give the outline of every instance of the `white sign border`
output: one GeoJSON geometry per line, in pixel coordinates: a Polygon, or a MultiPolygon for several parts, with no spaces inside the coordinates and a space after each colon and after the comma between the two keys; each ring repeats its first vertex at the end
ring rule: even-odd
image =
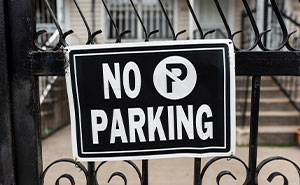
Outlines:
{"type": "MultiPolygon", "coordinates": [[[[139,43],[111,44],[76,46],[72,46],[65,48],[67,50],[66,55],[69,60],[69,53],[74,50],[104,49],[117,48],[130,48],[148,46],[159,46],[182,45],[216,44],[227,44],[229,51],[230,89],[230,103],[231,123],[230,127],[231,139],[231,146],[230,151],[221,153],[215,152],[209,152],[202,154],[189,153],[171,154],[158,154],[137,156],[119,157],[112,157],[82,158],[78,156],[76,130],[76,119],[71,79],[69,64],[66,69],[66,78],[67,90],[69,101],[71,121],[71,127],[73,158],[80,161],[99,161],[134,160],[167,158],[184,157],[197,157],[228,156],[233,155],[235,151],[236,134],[235,105],[235,84],[235,66],[234,51],[232,41],[227,39],[214,40],[200,40],[178,41],[149,42],[139,43]]],[[[180,49],[152,50],[142,51],[112,52],[100,53],[78,54],[74,54],[74,63],[75,79],[77,82],[76,67],[76,63],[75,56],[91,56],[96,55],[119,54],[147,53],[160,52],[184,51],[205,50],[223,50],[224,66],[224,115],[225,119],[224,124],[225,139],[224,141],[225,145],[221,147],[206,147],[200,148],[186,147],[158,149],[149,149],[129,151],[86,152],[82,151],[82,154],[112,153],[127,153],[149,151],[163,151],[185,149],[201,150],[210,149],[222,149],[226,148],[226,68],[225,64],[226,60],[225,49],[216,47],[212,48],[202,48],[180,49]]],[[[78,88],[76,83],[77,98],[79,117],[79,123],[81,126],[80,103],[78,97],[78,88]]],[[[83,151],[81,127],[80,127],[81,150],[83,151]]]]}

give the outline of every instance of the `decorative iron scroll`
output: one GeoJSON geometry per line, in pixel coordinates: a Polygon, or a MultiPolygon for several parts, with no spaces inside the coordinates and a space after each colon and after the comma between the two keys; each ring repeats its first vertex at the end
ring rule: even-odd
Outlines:
{"type": "MultiPolygon", "coordinates": [[[[82,163],[75,161],[72,159],[63,158],[65,159],[60,159],[55,161],[49,165],[45,169],[41,176],[41,180],[42,184],[43,185],[48,171],[57,164],[66,163],[74,164],[76,169],[77,167],[84,175],[86,179],[86,184],[89,185],[98,185],[99,183],[97,178],[97,174],[100,169],[107,163],[106,161],[102,162],[97,166],[96,170],[92,172],[93,174],[93,178],[89,180],[89,173],[90,173],[82,163]]],[[[55,185],[59,185],[61,180],[63,179],[67,179],[70,184],[73,185],[77,184],[75,181],[74,177],[70,174],[61,174],[57,179],[56,178],[55,185]]],[[[123,162],[128,164],[134,169],[138,176],[141,185],[143,185],[143,181],[142,174],[139,168],[134,162],[126,160],[127,161],[123,161],[123,162]]],[[[112,173],[107,181],[107,183],[111,183],[110,182],[113,178],[118,176],[119,177],[123,179],[124,185],[127,185],[127,178],[125,174],[119,171],[116,171],[112,173]]]]}
{"type": "MultiPolygon", "coordinates": [[[[134,162],[126,160],[127,161],[123,161],[128,164],[134,169],[137,174],[139,178],[139,180],[141,184],[141,185],[143,184],[142,179],[142,174],[140,170],[136,164],[134,162]]],[[[125,174],[121,172],[117,171],[115,172],[113,172],[107,182],[109,183],[113,177],[118,176],[122,178],[124,182],[124,185],[127,185],[127,178],[125,174]]],[[[96,169],[95,173],[96,178],[98,172],[101,167],[104,167],[102,166],[108,162],[103,161],[105,162],[101,162],[96,169]]],[[[98,182],[97,177],[96,179],[96,183],[98,184],[98,182]]]]}
{"type": "MultiPolygon", "coordinates": [[[[234,44],[236,51],[251,51],[258,47],[263,51],[278,51],[285,47],[288,51],[298,51],[297,49],[293,48],[289,38],[297,31],[288,32],[281,13],[275,0],[270,0],[272,9],[275,14],[281,29],[283,39],[279,46],[275,49],[269,48],[263,44],[263,36],[272,30],[265,30],[259,31],[253,12],[250,8],[247,0],[242,0],[245,11],[249,19],[254,35],[254,42],[246,49],[240,49],[234,44]]],[[[72,159],[59,159],[47,166],[41,176],[41,181],[44,185],[44,180],[49,169],[60,163],[70,163],[75,165],[75,167],[80,169],[85,176],[88,185],[98,185],[97,174],[100,168],[104,166],[107,162],[100,163],[95,170],[89,171],[83,164],[72,159]],[[92,179],[89,178],[91,175],[92,179]]],[[[262,168],[267,164],[271,162],[280,160],[289,162],[297,169],[300,181],[300,169],[297,164],[288,159],[281,157],[273,157],[265,159],[259,164],[254,172],[239,158],[231,155],[230,160],[239,162],[243,166],[246,173],[246,178],[243,183],[243,185],[250,185],[251,174],[255,173],[256,180],[255,184],[257,184],[257,178],[262,168]]],[[[59,39],[52,51],[61,50],[68,45],[65,39],[74,32],[71,30],[64,32],[59,24],[55,15],[49,4],[48,0],[43,0],[58,31],[59,35],[59,39]]],[[[101,28],[93,33],[92,32],[81,9],[76,0],[73,1],[76,7],[86,28],[88,37],[86,44],[95,44],[95,37],[103,32],[101,28]]],[[[195,185],[202,185],[202,181],[209,167],[214,164],[223,159],[227,159],[229,157],[216,157],[207,162],[202,169],[200,164],[200,170],[194,170],[200,173],[195,173],[195,185]]],[[[134,162],[130,161],[123,161],[128,164],[136,171],[141,185],[148,185],[148,176],[147,172],[148,168],[148,163],[142,163],[142,172],[134,162]]],[[[230,27],[218,0],[214,0],[215,5],[223,23],[227,33],[227,38],[233,40],[236,35],[243,32],[243,30],[232,32],[230,27]]],[[[105,0],[98,0],[98,3],[102,3],[115,30],[116,34],[116,42],[120,43],[123,36],[131,32],[131,30],[119,30],[112,15],[111,15],[105,0]]],[[[189,0],[186,0],[186,4],[200,34],[200,39],[205,39],[207,35],[212,34],[216,30],[211,30],[205,33],[204,32],[189,0]]],[[[132,0],[128,0],[132,7],[139,22],[142,26],[145,42],[149,41],[152,35],[157,33],[160,31],[158,30],[151,31],[146,29],[142,19],[137,10],[136,6],[132,0]]],[[[187,30],[176,32],[170,20],[161,0],[158,0],[162,11],[170,29],[172,34],[172,39],[175,40],[187,30]]],[[[288,185],[288,178],[280,172],[271,172],[267,180],[271,183],[275,177],[281,177],[283,180],[283,185],[288,185]]],[[[221,179],[225,176],[229,176],[236,180],[236,176],[231,172],[227,170],[220,171],[216,178],[216,184],[221,185],[221,179]]],[[[34,45],[37,50],[42,51],[46,51],[39,45],[38,40],[41,35],[47,32],[46,30],[39,30],[34,37],[34,45]]],[[[76,183],[72,175],[68,174],[63,174],[57,178],[55,184],[59,185],[62,179],[66,179],[73,185],[76,183]]],[[[108,183],[116,176],[121,177],[125,185],[127,185],[127,178],[124,173],[118,171],[111,173],[108,183]]],[[[89,163],[92,167],[95,163],[89,163]]],[[[197,160],[202,160],[198,159],[195,159],[195,165],[197,160]]]]}
{"type": "MultiPolygon", "coordinates": [[[[78,168],[83,172],[85,176],[87,181],[88,181],[88,171],[85,167],[84,165],[79,162],[77,162],[72,159],[68,159],[64,158],[65,159],[60,159],[55,161],[49,165],[45,169],[41,176],[41,183],[44,184],[44,180],[46,176],[48,171],[51,167],[57,165],[55,164],[66,163],[74,164],[76,168],[78,168]]],[[[75,181],[72,175],[68,174],[62,174],[60,177],[59,176],[55,182],[55,185],[59,185],[60,184],[60,180],[65,178],[66,179],[70,182],[71,185],[75,185],[75,181]]]]}
{"type": "MultiPolygon", "coordinates": [[[[208,168],[213,164],[223,159],[235,160],[236,161],[242,164],[245,169],[248,178],[249,171],[250,171],[246,164],[239,158],[235,156],[230,156],[232,157],[218,157],[214,158],[207,162],[202,171],[200,175],[200,185],[202,185],[203,178],[208,168]]],[[[220,180],[221,182],[222,177],[229,175],[230,176],[235,180],[236,180],[236,178],[233,173],[227,170],[223,170],[225,171],[222,171],[217,175],[216,180],[217,184],[220,185],[220,180]]],[[[248,181],[247,182],[247,177],[242,185],[246,185],[248,181]]]]}
{"type": "MultiPolygon", "coordinates": [[[[258,180],[257,179],[260,172],[263,167],[269,163],[275,161],[285,161],[293,165],[296,169],[298,173],[299,179],[300,181],[300,169],[298,165],[292,161],[286,158],[280,156],[276,156],[274,157],[270,157],[264,160],[257,166],[256,175],[256,184],[258,184],[258,180]]],[[[282,177],[283,179],[283,185],[288,185],[288,178],[283,174],[281,172],[275,171],[276,172],[272,172],[267,179],[267,180],[270,184],[274,178],[278,176],[282,177]]]]}
{"type": "MultiPolygon", "coordinates": [[[[46,176],[49,169],[57,164],[63,163],[67,163],[74,164],[76,168],[80,169],[86,178],[87,185],[94,184],[98,185],[99,183],[97,177],[98,172],[104,165],[109,162],[104,161],[99,164],[94,172],[95,182],[89,182],[88,177],[88,171],[82,163],[77,162],[72,159],[59,159],[50,164],[44,171],[41,177],[42,178],[41,182],[44,184],[44,180],[46,176]]],[[[235,161],[241,164],[244,168],[246,175],[243,185],[249,185],[249,176],[250,170],[243,160],[235,156],[229,157],[216,157],[207,162],[202,169],[199,177],[200,177],[199,185],[203,185],[202,181],[208,169],[214,164],[222,160],[228,160],[228,162],[235,161]]],[[[297,164],[290,160],[286,158],[279,156],[270,157],[260,162],[255,173],[256,175],[256,184],[258,184],[258,177],[262,169],[268,164],[275,161],[285,161],[293,165],[297,171],[300,181],[300,168],[297,164]]],[[[270,183],[272,183],[272,180],[276,177],[281,177],[283,180],[283,185],[289,185],[288,179],[285,175],[278,171],[275,171],[270,174],[266,180],[270,183]]],[[[217,185],[221,185],[221,179],[225,176],[231,176],[235,181],[237,178],[232,172],[227,170],[223,170],[217,174],[216,181],[217,185]]],[[[126,160],[122,162],[129,164],[134,170],[138,176],[140,184],[144,185],[145,183],[142,177],[142,173],[139,168],[134,162],[126,160]]],[[[125,185],[127,185],[128,180],[125,174],[119,171],[114,171],[110,176],[106,183],[109,183],[116,176],[121,177],[125,185]]],[[[71,183],[69,184],[75,185],[75,181],[72,175],[68,174],[62,174],[56,179],[55,184],[58,185],[60,184],[60,180],[65,178],[71,183]]]]}
{"type": "MultiPolygon", "coordinates": [[[[268,48],[263,43],[262,37],[272,30],[264,30],[260,32],[257,25],[256,21],[248,3],[247,0],[242,0],[246,13],[250,21],[254,34],[254,43],[247,49],[240,49],[235,45],[235,51],[250,51],[258,46],[262,51],[278,51],[285,47],[291,51],[297,51],[297,49],[293,48],[290,42],[291,36],[297,31],[288,32],[287,28],[283,19],[282,13],[281,13],[275,0],[271,0],[271,6],[278,20],[281,29],[282,35],[282,41],[278,47],[274,49],[268,48]]],[[[64,33],[61,28],[54,13],[49,4],[48,0],[43,0],[45,3],[52,19],[54,20],[54,23],[59,33],[59,40],[56,46],[53,50],[57,50],[62,49],[67,45],[66,38],[74,31],[70,30],[64,33]]],[[[86,44],[94,44],[94,40],[97,35],[102,33],[102,30],[100,29],[92,33],[90,28],[82,11],[76,0],[73,1],[78,11],[87,30],[88,38],[86,44]]],[[[217,9],[226,30],[227,34],[227,38],[233,40],[235,36],[244,30],[240,30],[233,33],[230,27],[218,0],[214,0],[217,9]]],[[[131,30],[120,31],[115,22],[114,18],[111,14],[109,10],[105,0],[99,0],[99,4],[102,2],[113,26],[117,35],[116,40],[117,43],[121,42],[122,37],[126,34],[130,33],[131,30]]],[[[159,32],[159,30],[156,30],[148,32],[137,10],[136,6],[132,0],[128,0],[134,11],[137,18],[139,22],[142,26],[144,33],[144,37],[145,41],[149,41],[151,36],[152,35],[159,32]]],[[[206,33],[204,33],[189,0],[186,0],[186,4],[190,12],[198,30],[200,34],[200,38],[203,39],[209,34],[213,33],[216,30],[211,30],[206,33]]],[[[167,13],[161,0],[157,0],[159,4],[173,36],[172,37],[173,40],[175,40],[183,33],[187,30],[183,30],[176,33],[167,13]]],[[[34,43],[37,50],[43,51],[42,47],[38,45],[38,41],[39,36],[47,32],[46,30],[41,30],[36,33],[34,43]]]]}

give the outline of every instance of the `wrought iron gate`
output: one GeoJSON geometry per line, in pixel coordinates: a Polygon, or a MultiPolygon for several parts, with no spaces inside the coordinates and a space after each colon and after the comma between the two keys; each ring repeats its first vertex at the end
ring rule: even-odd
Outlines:
{"type": "MultiPolygon", "coordinates": [[[[67,45],[66,38],[72,31],[63,32],[54,14],[49,5],[48,0],[44,0],[59,33],[59,41],[54,49],[50,51],[45,51],[36,44],[36,40],[44,31],[35,32],[35,7],[34,0],[0,0],[0,81],[0,118],[1,122],[0,137],[1,146],[0,157],[0,184],[22,184],[27,185],[42,184],[48,169],[57,163],[65,162],[74,164],[81,169],[87,180],[88,185],[98,184],[96,177],[97,172],[105,162],[96,167],[94,162],[88,162],[88,169],[82,164],[71,159],[60,159],[54,162],[43,171],[42,167],[39,102],[37,76],[63,76],[65,72],[65,59],[63,48],[67,45]]],[[[273,161],[283,160],[292,164],[298,172],[300,179],[300,168],[293,162],[283,157],[275,157],[267,158],[257,165],[257,143],[259,112],[260,84],[261,76],[281,75],[286,76],[300,76],[300,52],[291,45],[289,39],[294,32],[289,33],[275,0],[271,0],[272,8],[280,25],[282,33],[282,41],[278,47],[272,50],[266,47],[266,42],[263,38],[267,31],[258,29],[257,23],[249,6],[247,0],[241,0],[250,21],[255,41],[246,49],[239,49],[236,45],[236,75],[243,76],[252,76],[251,113],[249,147],[249,161],[248,165],[235,155],[229,158],[242,164],[247,172],[244,185],[252,185],[257,184],[257,178],[262,168],[267,164],[273,161]],[[288,51],[279,51],[285,47],[288,51]],[[254,50],[259,47],[261,51],[254,50]]],[[[227,157],[219,157],[211,160],[201,168],[201,159],[194,159],[194,185],[200,185],[207,170],[216,162],[227,157]]],[[[131,161],[124,161],[135,169],[142,185],[148,185],[148,160],[143,160],[141,170],[131,161]]],[[[101,30],[92,32],[77,2],[73,0],[87,29],[88,39],[86,44],[93,44],[95,36],[101,33],[101,30]]],[[[147,29],[132,0],[130,0],[136,16],[143,29],[145,41],[149,41],[152,35],[159,32],[147,29]]],[[[217,0],[214,1],[226,29],[228,38],[233,40],[240,31],[233,33],[217,0]]],[[[170,20],[161,0],[157,0],[172,34],[172,39],[176,40],[184,31],[175,32],[170,20]]],[[[116,33],[116,42],[121,42],[122,37],[131,31],[127,30],[120,30],[111,15],[109,9],[105,7],[116,33]]],[[[186,0],[186,5],[192,15],[202,40],[214,30],[204,33],[189,1],[186,0]]],[[[273,172],[267,180],[271,182],[275,176],[279,176],[283,178],[285,184],[289,184],[286,176],[279,172],[273,172]]],[[[231,172],[223,170],[216,178],[218,184],[223,176],[229,175],[235,178],[231,172]]],[[[69,174],[63,174],[57,180],[58,185],[61,178],[67,178],[71,184],[75,184],[74,179],[69,174]]],[[[111,177],[116,176],[122,177],[126,183],[126,177],[121,172],[114,172],[111,177]]],[[[102,0],[103,5],[107,4],[102,0]]]]}

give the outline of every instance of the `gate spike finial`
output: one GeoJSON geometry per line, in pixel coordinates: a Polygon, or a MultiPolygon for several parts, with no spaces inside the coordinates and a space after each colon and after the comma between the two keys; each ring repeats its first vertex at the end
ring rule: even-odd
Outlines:
{"type": "Polygon", "coordinates": [[[48,1],[49,0],[44,0],[44,1],[49,12],[51,17],[52,18],[57,29],[59,33],[59,36],[62,37],[63,33],[61,26],[60,26],[58,21],[48,1]]]}
{"type": "MultiPolygon", "coordinates": [[[[73,31],[72,30],[66,31],[68,32],[63,33],[62,29],[51,7],[48,1],[49,0],[44,0],[44,1],[46,5],[46,9],[49,11],[50,15],[54,22],[55,26],[57,29],[59,36],[59,40],[55,47],[53,49],[54,51],[59,49],[62,47],[60,46],[66,47],[67,45],[65,38],[69,35],[73,33],[73,31]]],[[[39,39],[37,38],[48,31],[44,30],[41,30],[36,33],[34,37],[34,46],[39,50],[43,51],[45,50],[41,47],[39,45],[37,41],[39,39]]]]}
{"type": "Polygon", "coordinates": [[[179,32],[176,34],[175,33],[174,29],[171,22],[165,9],[161,1],[162,0],[158,0],[162,11],[166,19],[170,29],[171,29],[172,34],[173,38],[173,40],[177,40],[178,36],[183,33],[187,31],[185,30],[183,30],[179,32]]]}
{"type": "Polygon", "coordinates": [[[293,33],[289,34],[286,27],[281,13],[275,0],[270,0],[272,8],[279,23],[280,27],[282,31],[283,37],[281,44],[275,49],[266,48],[261,40],[262,36],[266,34],[266,33],[270,31],[267,31],[263,32],[260,37],[258,44],[259,47],[264,51],[269,51],[273,50],[274,51],[278,51],[283,48],[283,47],[287,45],[289,38],[293,33]]]}
{"type": "Polygon", "coordinates": [[[213,34],[211,33],[215,32],[215,30],[211,30],[205,33],[203,33],[203,31],[197,18],[195,13],[189,0],[186,0],[189,10],[192,16],[195,23],[200,34],[200,38],[202,39],[206,39],[204,38],[209,34],[213,34]]]}
{"type": "Polygon", "coordinates": [[[138,19],[140,23],[142,26],[144,32],[145,38],[145,42],[148,42],[150,38],[150,36],[154,34],[159,32],[159,30],[157,29],[148,33],[146,28],[137,10],[135,5],[132,0],[130,0],[130,2],[138,19]]]}
{"type": "MultiPolygon", "coordinates": [[[[235,42],[233,42],[235,50],[238,51],[250,51],[255,48],[258,44],[262,35],[264,32],[261,34],[260,34],[255,20],[252,12],[247,1],[248,0],[242,0],[244,6],[246,10],[246,12],[250,21],[250,23],[254,31],[255,35],[254,43],[247,49],[241,49],[237,47],[234,43],[235,42]]],[[[237,31],[239,32],[235,32],[232,36],[232,40],[234,40],[234,36],[238,35],[236,34],[243,32],[241,31],[237,31]]]]}
{"type": "Polygon", "coordinates": [[[90,28],[86,20],[85,16],[84,16],[82,11],[79,6],[77,2],[77,0],[73,0],[74,3],[81,17],[82,21],[83,21],[86,28],[87,29],[88,37],[86,44],[94,44],[94,39],[96,36],[97,35],[103,32],[101,31],[103,30],[98,30],[93,33],[92,33],[90,28]]]}
{"type": "Polygon", "coordinates": [[[232,39],[232,33],[228,23],[221,7],[218,1],[219,0],[214,0],[214,2],[216,6],[220,16],[225,27],[227,34],[228,39],[232,39]]]}
{"type": "Polygon", "coordinates": [[[123,35],[124,36],[126,34],[131,33],[131,30],[126,30],[120,33],[119,30],[119,29],[116,24],[108,8],[106,2],[105,4],[105,0],[101,0],[107,13],[114,28],[116,33],[116,43],[121,43],[121,39],[123,35]]]}

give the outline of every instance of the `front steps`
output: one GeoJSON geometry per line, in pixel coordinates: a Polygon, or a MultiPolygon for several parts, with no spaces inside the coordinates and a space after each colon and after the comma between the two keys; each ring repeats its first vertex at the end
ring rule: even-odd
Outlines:
{"type": "MultiPolygon", "coordinates": [[[[279,126],[283,126],[296,125],[299,121],[299,114],[298,112],[293,110],[289,111],[274,111],[276,110],[267,111],[269,110],[259,111],[259,125],[266,126],[272,126],[270,125],[279,126]]],[[[245,125],[250,125],[250,111],[247,111],[246,114],[246,120],[245,125]]],[[[242,121],[242,117],[241,112],[237,112],[237,123],[239,123],[242,121]]]]}
{"type": "MultiPolygon", "coordinates": [[[[258,139],[258,144],[263,145],[295,145],[297,141],[296,138],[296,129],[300,127],[299,118],[299,113],[291,104],[286,96],[282,93],[277,85],[273,81],[270,77],[262,77],[261,85],[260,102],[259,122],[258,139]]],[[[244,79],[245,81],[245,77],[237,77],[237,86],[236,90],[237,94],[237,145],[249,145],[250,129],[250,117],[251,95],[251,77],[249,81],[247,104],[245,116],[245,123],[246,124],[242,125],[242,113],[244,108],[244,104],[245,99],[243,95],[246,89],[244,79]]]]}
{"type": "MultiPolygon", "coordinates": [[[[259,126],[258,133],[259,131],[258,138],[258,144],[261,145],[296,145],[297,143],[296,129],[300,127],[298,126],[293,125],[287,126],[276,126],[272,125],[270,126],[259,126]]],[[[237,129],[237,144],[240,145],[247,145],[249,144],[250,130],[250,126],[246,126],[242,127],[243,126],[238,126],[237,129]]]]}

